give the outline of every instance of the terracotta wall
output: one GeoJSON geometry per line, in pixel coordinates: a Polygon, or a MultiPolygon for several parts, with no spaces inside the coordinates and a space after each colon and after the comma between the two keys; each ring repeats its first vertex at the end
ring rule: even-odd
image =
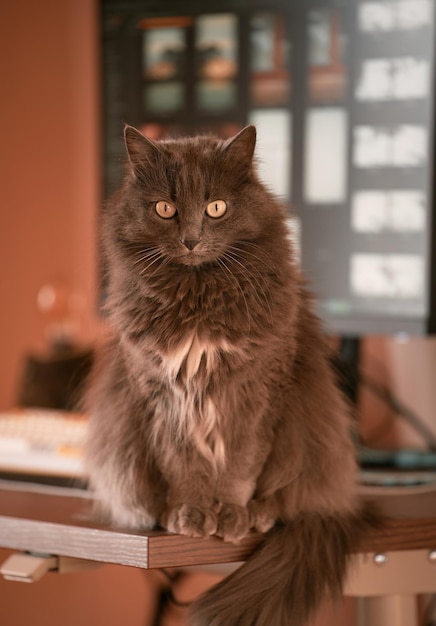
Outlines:
{"type": "Polygon", "coordinates": [[[95,226],[100,194],[97,6],[95,0],[15,0],[0,3],[0,73],[2,77],[0,129],[0,298],[0,409],[14,404],[18,375],[24,355],[30,350],[40,349],[44,339],[45,322],[36,307],[37,293],[41,286],[54,280],[61,281],[75,297],[76,319],[82,341],[93,335],[95,322],[97,268],[95,238],[95,226]]]}

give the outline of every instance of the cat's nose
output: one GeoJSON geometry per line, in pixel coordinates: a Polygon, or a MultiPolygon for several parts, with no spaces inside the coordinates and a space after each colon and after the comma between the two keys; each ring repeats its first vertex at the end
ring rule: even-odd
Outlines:
{"type": "Polygon", "coordinates": [[[186,239],[182,238],[181,241],[185,247],[192,251],[198,244],[200,241],[200,239],[186,239]]]}

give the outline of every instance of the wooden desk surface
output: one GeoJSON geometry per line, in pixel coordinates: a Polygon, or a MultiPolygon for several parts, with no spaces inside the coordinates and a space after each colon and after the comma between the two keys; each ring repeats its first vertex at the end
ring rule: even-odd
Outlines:
{"type": "MultiPolygon", "coordinates": [[[[86,497],[39,492],[3,486],[0,490],[0,547],[87,559],[143,568],[178,567],[236,562],[246,559],[261,539],[255,534],[237,545],[226,543],[215,537],[204,540],[169,534],[163,531],[137,532],[108,528],[92,521],[92,501],[86,497]]],[[[412,510],[413,504],[404,506],[406,516],[390,519],[383,530],[368,534],[360,547],[360,552],[380,552],[426,548],[436,550],[436,490],[430,497],[435,506],[430,513],[419,517],[419,507],[412,510]],[[418,512],[418,517],[413,517],[413,512],[418,512]]]]}

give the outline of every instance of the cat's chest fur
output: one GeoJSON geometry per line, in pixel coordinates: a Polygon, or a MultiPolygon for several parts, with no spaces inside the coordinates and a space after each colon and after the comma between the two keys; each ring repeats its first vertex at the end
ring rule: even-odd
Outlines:
{"type": "MultiPolygon", "coordinates": [[[[162,420],[171,426],[171,432],[175,432],[179,442],[192,446],[215,466],[224,467],[227,458],[224,434],[227,404],[223,387],[218,395],[216,392],[216,385],[211,384],[212,379],[216,382],[220,375],[220,366],[225,359],[228,364],[237,351],[225,340],[213,340],[205,336],[201,336],[195,329],[186,334],[175,347],[160,352],[160,374],[165,381],[167,393],[157,411],[159,417],[157,424],[162,420]]],[[[161,434],[160,425],[156,430],[161,434]]]]}
{"type": "Polygon", "coordinates": [[[204,386],[207,382],[207,380],[217,368],[220,360],[225,353],[232,353],[234,350],[225,339],[219,340],[212,340],[206,337],[200,337],[198,331],[192,330],[182,339],[178,345],[161,353],[161,359],[163,375],[167,377],[169,381],[181,380],[188,388],[193,386],[198,388],[204,386]]]}

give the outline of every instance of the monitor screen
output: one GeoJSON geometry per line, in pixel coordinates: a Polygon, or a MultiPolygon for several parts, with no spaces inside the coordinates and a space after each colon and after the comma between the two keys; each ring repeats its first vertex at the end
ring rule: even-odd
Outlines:
{"type": "Polygon", "coordinates": [[[303,178],[300,215],[302,263],[319,301],[319,311],[328,328],[343,335],[359,335],[369,333],[421,333],[434,330],[434,320],[433,229],[434,7],[433,0],[380,0],[355,3],[346,20],[338,21],[335,31],[332,26],[330,9],[308,11],[306,35],[307,66],[324,61],[325,73],[329,67],[332,82],[334,63],[332,50],[335,36],[342,44],[343,97],[317,97],[321,80],[311,69],[312,87],[303,103],[303,178]]]}

